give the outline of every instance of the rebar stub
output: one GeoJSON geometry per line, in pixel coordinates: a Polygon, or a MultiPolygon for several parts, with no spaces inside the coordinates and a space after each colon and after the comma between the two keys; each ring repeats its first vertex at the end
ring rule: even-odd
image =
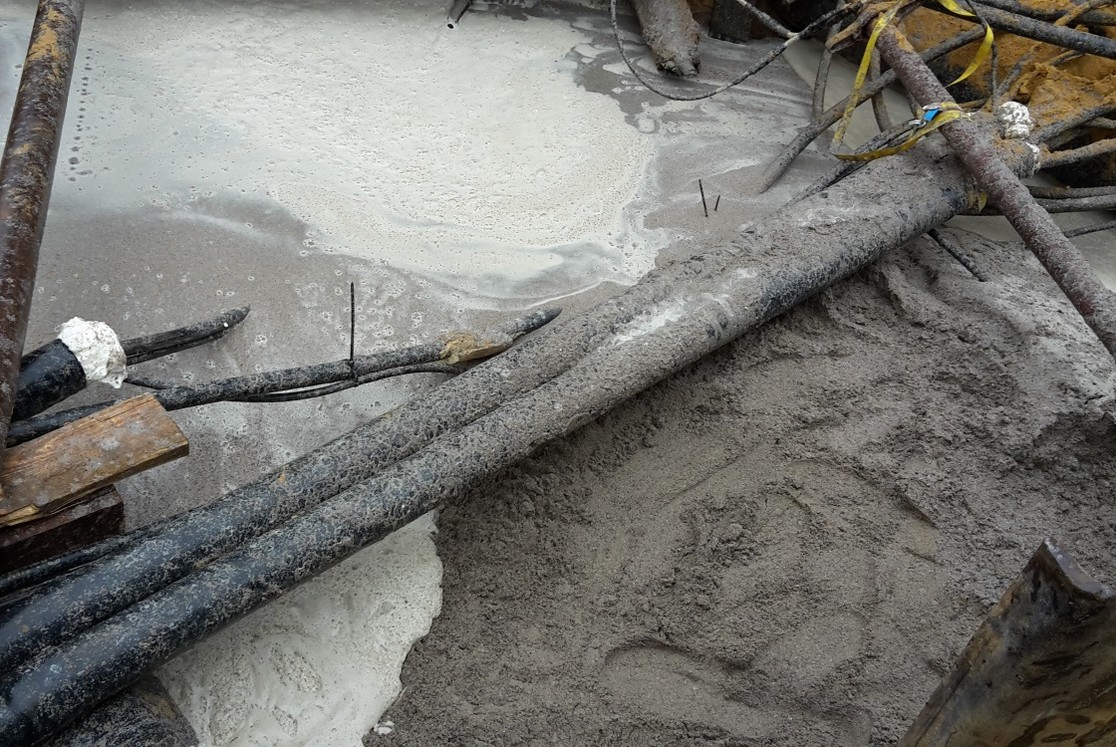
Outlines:
{"type": "Polygon", "coordinates": [[[1006,139],[1019,139],[1028,137],[1034,128],[1036,124],[1026,105],[1014,101],[1010,101],[1001,105],[996,112],[996,121],[1002,137],[1006,139]]]}

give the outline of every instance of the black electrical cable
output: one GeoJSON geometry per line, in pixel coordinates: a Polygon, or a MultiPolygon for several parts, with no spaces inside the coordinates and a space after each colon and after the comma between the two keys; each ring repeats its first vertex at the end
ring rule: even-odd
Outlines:
{"type": "MultiPolygon", "coordinates": [[[[87,383],[84,368],[72,351],[58,338],[22,357],[12,417],[12,421],[23,421],[38,414],[84,389],[87,383]]],[[[132,365],[220,339],[247,316],[250,308],[244,307],[224,312],[214,319],[170,331],[123,341],[121,345],[125,353],[127,365],[132,365]]]]}
{"type": "MultiPolygon", "coordinates": [[[[168,385],[134,376],[130,381],[139,385],[154,385],[154,397],[169,411],[226,401],[283,401],[320,395],[289,396],[293,392],[340,382],[347,383],[341,389],[356,386],[361,377],[377,372],[440,361],[446,351],[446,342],[440,341],[383,353],[324,363],[220,380],[197,386],[168,385]],[[286,399],[267,399],[280,393],[289,393],[286,399]]],[[[117,401],[107,401],[33,417],[13,424],[9,430],[8,443],[14,445],[41,436],[67,424],[114,405],[117,401]]],[[[336,389],[321,392],[327,395],[336,389]]]]}

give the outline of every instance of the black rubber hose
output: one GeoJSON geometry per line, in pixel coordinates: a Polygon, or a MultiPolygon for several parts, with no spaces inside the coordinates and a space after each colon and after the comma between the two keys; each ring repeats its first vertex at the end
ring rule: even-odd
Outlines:
{"type": "Polygon", "coordinates": [[[20,421],[42,412],[57,403],[83,390],[87,384],[83,366],[66,344],[57,338],[22,357],[12,417],[12,421],[20,421]]]}
{"type": "MultiPolygon", "coordinates": [[[[0,624],[0,672],[8,671],[16,663],[135,603],[207,562],[345,489],[422,447],[440,433],[459,426],[494,409],[507,397],[520,393],[561,372],[584,352],[585,340],[575,337],[554,351],[551,360],[539,367],[524,365],[507,372],[502,365],[475,368],[465,386],[453,386],[464,377],[454,378],[431,395],[406,404],[202,508],[168,519],[140,538],[77,570],[42,592],[34,592],[14,617],[0,624]],[[436,396],[447,389],[450,397],[436,396]],[[59,597],[69,600],[59,607],[59,597]]],[[[557,309],[544,309],[496,329],[496,336],[515,338],[541,327],[557,316],[557,309]]]]}
{"type": "MultiPolygon", "coordinates": [[[[56,339],[22,357],[12,419],[18,421],[33,417],[84,389],[87,383],[82,365],[65,344],[56,339]]],[[[244,307],[225,312],[212,320],[158,334],[130,339],[122,342],[127,365],[133,365],[219,339],[247,316],[250,308],[244,307]]]]}
{"type": "Polygon", "coordinates": [[[161,333],[126,340],[121,343],[127,357],[126,365],[133,365],[197,346],[219,339],[248,316],[251,307],[241,307],[224,312],[214,319],[161,333]]]}
{"type": "MultiPolygon", "coordinates": [[[[640,391],[877,259],[884,251],[923,233],[960,211],[968,202],[962,174],[957,166],[916,162],[908,158],[877,161],[824,198],[814,198],[800,209],[763,219],[744,240],[729,247],[736,260],[712,276],[680,277],[659,300],[619,327],[608,303],[604,306],[605,326],[594,312],[585,315],[582,328],[595,327],[601,338],[573,367],[532,391],[436,441],[402,461],[157,592],[101,624],[77,631],[58,647],[35,647],[39,655],[19,666],[1,687],[0,736],[14,747],[40,739],[176,652],[322,571],[532,452],[548,441],[574,431],[640,391]],[[817,226],[800,220],[811,209],[813,215],[857,215],[855,220],[833,219],[825,222],[826,241],[813,237],[817,226]],[[797,247],[793,256],[779,250],[790,242],[797,247]]],[[[507,373],[507,363],[497,358],[454,380],[459,383],[480,372],[507,373]]],[[[642,283],[624,295],[646,301],[642,283]]],[[[76,600],[64,598],[40,600],[58,608],[76,600]]],[[[15,627],[35,629],[31,621],[20,620],[15,627]]]]}
{"type": "MultiPolygon", "coordinates": [[[[441,341],[350,359],[224,379],[193,387],[157,384],[153,394],[166,410],[171,411],[226,401],[259,401],[260,396],[355,380],[370,373],[439,361],[446,350],[446,342],[441,341]]],[[[88,416],[116,404],[119,400],[98,403],[31,418],[12,424],[8,436],[8,445],[14,445],[48,433],[66,424],[88,416]]],[[[136,377],[135,383],[145,386],[143,377],[136,377]]]]}

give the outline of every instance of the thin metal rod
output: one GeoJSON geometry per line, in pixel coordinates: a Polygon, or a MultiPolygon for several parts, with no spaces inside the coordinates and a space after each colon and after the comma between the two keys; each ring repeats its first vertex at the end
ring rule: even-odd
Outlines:
{"type": "MultiPolygon", "coordinates": [[[[981,9],[982,16],[994,29],[1007,32],[1019,36],[1065,48],[1116,60],[1116,41],[1104,36],[1079,31],[992,7],[987,6],[981,9]]],[[[933,3],[924,7],[955,17],[959,17],[940,6],[933,3]]]]}
{"type": "MultiPolygon", "coordinates": [[[[885,132],[891,129],[893,125],[891,118],[887,110],[883,89],[872,96],[871,103],[875,120],[881,132],[885,132]]],[[[870,58],[869,71],[868,75],[870,80],[878,79],[881,75],[880,58],[877,50],[873,50],[870,58]]]]}
{"type": "MultiPolygon", "coordinates": [[[[1079,251],[1054,222],[1049,213],[1038,205],[1016,175],[1009,169],[987,137],[974,122],[961,118],[944,125],[941,130],[947,141],[992,203],[998,207],[1110,353],[1116,357],[1116,297],[1102,284],[1079,251]]],[[[897,29],[888,26],[879,36],[878,45],[884,59],[908,89],[924,104],[953,102],[953,98],[897,29]]]]}
{"type": "Polygon", "coordinates": [[[1101,210],[1111,210],[1116,209],[1116,194],[1111,194],[1088,197],[1067,198],[1050,200],[1044,199],[1037,200],[1037,203],[1047,211],[1052,214],[1101,210]]]}
{"type": "Polygon", "coordinates": [[[292,391],[286,390],[278,392],[244,396],[231,401],[254,403],[278,403],[299,401],[329,395],[384,379],[400,376],[418,374],[436,374],[455,376],[461,373],[463,368],[449,364],[432,362],[366,373],[338,382],[292,391]]]}
{"type": "MultiPolygon", "coordinates": [[[[1054,199],[1040,198],[1035,200],[1036,204],[1051,214],[1060,214],[1076,212],[1111,210],[1116,209],[1116,193],[1107,192],[1092,196],[1082,197],[1061,197],[1054,199]]],[[[982,211],[976,214],[987,216],[1004,214],[996,205],[989,205],[982,211]]]]}
{"type": "Polygon", "coordinates": [[[13,408],[45,221],[84,7],[84,0],[40,0],[31,36],[0,167],[0,453],[7,433],[13,408]]]}
{"type": "MultiPolygon", "coordinates": [[[[821,120],[825,109],[824,104],[825,94],[828,83],[828,78],[832,63],[833,52],[827,46],[823,46],[819,61],[814,84],[811,106],[811,121],[821,120]]],[[[834,24],[834,29],[840,29],[840,24],[834,24]]]]}
{"type": "Polygon", "coordinates": [[[1033,132],[1030,140],[1037,143],[1047,143],[1062,134],[1094,119],[1108,114],[1116,110],[1116,105],[1110,102],[1106,102],[1099,105],[1077,112],[1074,116],[1059,119],[1033,132]]]}
{"type": "Polygon", "coordinates": [[[355,349],[356,304],[355,303],[355,282],[351,281],[349,298],[350,302],[350,328],[349,351],[349,362],[351,373],[355,374],[355,362],[356,358],[355,349]]]}
{"type": "Polygon", "coordinates": [[[794,35],[795,32],[790,31],[771,16],[745,0],[736,0],[737,3],[749,14],[759,21],[770,31],[783,39],[787,39],[794,35]]]}
{"type": "Polygon", "coordinates": [[[1106,138],[1077,148],[1055,151],[1044,155],[1041,162],[1042,168],[1055,168],[1076,163],[1116,151],[1116,138],[1106,138]]]}
{"type": "Polygon", "coordinates": [[[1066,199],[1073,198],[1107,196],[1116,195],[1116,185],[1093,187],[1075,187],[1028,185],[1028,190],[1037,199],[1066,199]]]}
{"type": "MultiPolygon", "coordinates": [[[[1052,22],[1058,20],[1066,11],[1060,7],[1056,7],[1050,10],[1043,10],[1037,7],[1024,5],[1014,0],[975,0],[977,4],[1044,21],[1052,22]]],[[[1116,14],[1095,9],[1091,9],[1084,12],[1080,17],[1081,22],[1092,25],[1116,25],[1116,14]]]]}
{"type": "Polygon", "coordinates": [[[937,229],[928,230],[928,235],[944,249],[979,281],[982,282],[987,282],[987,276],[980,270],[972,259],[966,254],[961,246],[950,236],[937,229]]]}
{"type": "Polygon", "coordinates": [[[1090,225],[1073,229],[1069,229],[1064,232],[1068,239],[1092,233],[1116,228],[1116,220],[1090,225]]]}

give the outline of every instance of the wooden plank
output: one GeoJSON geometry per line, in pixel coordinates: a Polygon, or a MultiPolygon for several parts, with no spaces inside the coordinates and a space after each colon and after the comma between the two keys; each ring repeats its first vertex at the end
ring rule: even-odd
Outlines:
{"type": "Polygon", "coordinates": [[[188,454],[188,440],[152,394],[123,401],[98,413],[66,425],[53,432],[5,451],[0,472],[4,495],[0,502],[0,524],[13,524],[49,515],[66,508],[82,498],[121,479],[188,454]]]}
{"type": "Polygon", "coordinates": [[[70,551],[122,532],[124,528],[124,514],[123,499],[112,485],[89,496],[85,501],[40,520],[26,522],[16,526],[0,527],[0,575],[70,551]]]}

